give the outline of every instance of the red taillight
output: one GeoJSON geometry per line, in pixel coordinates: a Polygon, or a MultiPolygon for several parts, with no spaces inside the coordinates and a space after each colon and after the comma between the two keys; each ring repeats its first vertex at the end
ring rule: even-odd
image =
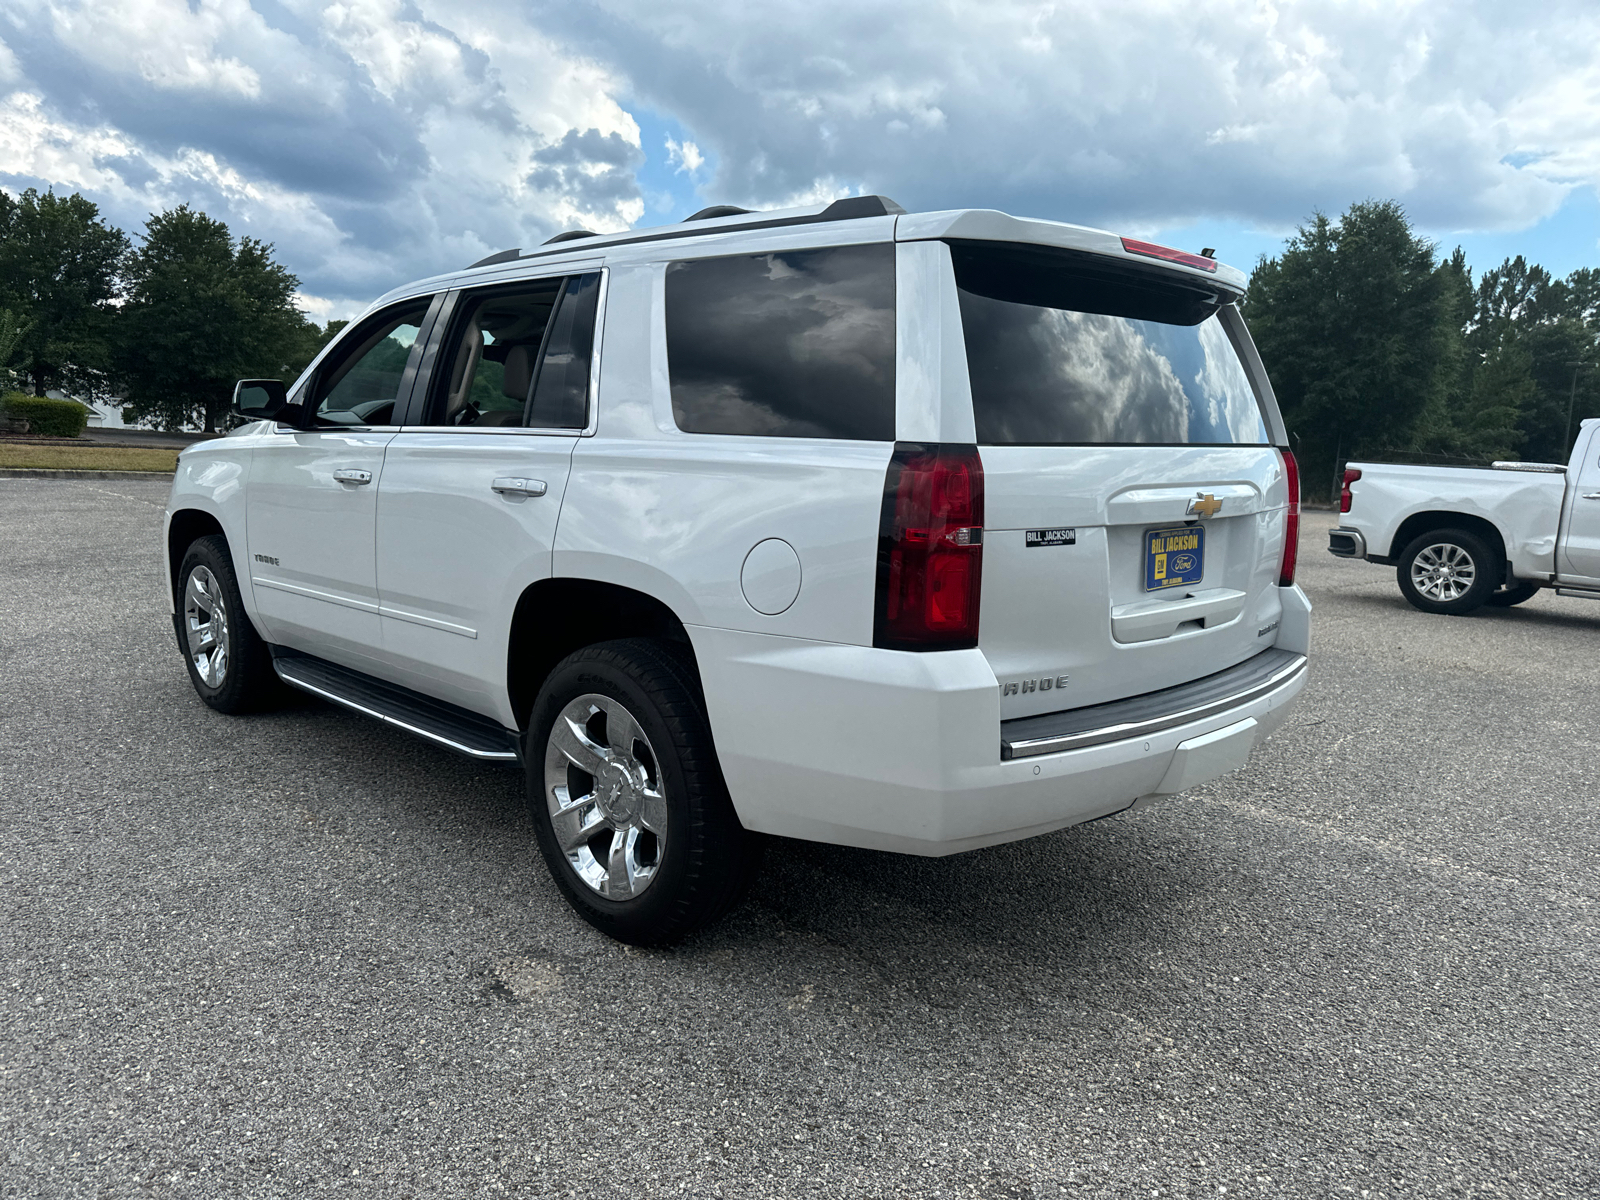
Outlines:
{"type": "Polygon", "coordinates": [[[1286,449],[1280,451],[1283,460],[1288,496],[1285,530],[1285,541],[1280,569],[1279,587],[1293,586],[1296,569],[1300,515],[1300,493],[1297,461],[1292,452],[1286,449]]]}
{"type": "Polygon", "coordinates": [[[1204,256],[1192,254],[1157,244],[1145,242],[1123,237],[1120,242],[1126,252],[1160,259],[1197,268],[1214,273],[1218,268],[1215,260],[1204,256]]]}
{"type": "Polygon", "coordinates": [[[1362,477],[1361,469],[1347,468],[1344,473],[1340,496],[1340,511],[1342,515],[1351,511],[1352,501],[1351,484],[1362,477]]]}
{"type": "Polygon", "coordinates": [[[977,646],[984,510],[982,465],[976,446],[934,445],[899,443],[887,471],[880,531],[874,646],[905,650],[961,649],[977,646]]]}

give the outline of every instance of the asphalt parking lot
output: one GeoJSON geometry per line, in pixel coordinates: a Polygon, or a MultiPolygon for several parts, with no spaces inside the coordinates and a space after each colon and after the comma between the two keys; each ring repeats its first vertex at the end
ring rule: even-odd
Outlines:
{"type": "Polygon", "coordinates": [[[1595,922],[1600,842],[1600,605],[1542,594],[1519,609],[1437,619],[1408,608],[1389,570],[1326,555],[1327,515],[1307,517],[1300,577],[1316,604],[1314,677],[1289,724],[1242,772],[1153,809],[1006,847],[936,861],[775,842],[752,899],[716,930],[671,953],[625,950],[570,916],[538,860],[515,772],[475,766],[372,722],[311,702],[270,716],[230,720],[198,703],[174,647],[156,556],[165,486],[146,482],[0,479],[0,1197],[515,1197],[1600,1196],[1600,945],[1595,922]]]}

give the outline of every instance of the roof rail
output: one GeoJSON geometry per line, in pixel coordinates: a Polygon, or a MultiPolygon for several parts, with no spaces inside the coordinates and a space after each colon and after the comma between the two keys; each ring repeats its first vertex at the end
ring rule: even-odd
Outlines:
{"type": "Polygon", "coordinates": [[[514,261],[519,258],[521,253],[520,248],[515,248],[494,253],[471,264],[467,269],[471,269],[505,262],[514,261]]]}
{"type": "Polygon", "coordinates": [[[475,267],[567,252],[559,243],[582,238],[603,237],[602,246],[621,246],[653,241],[708,236],[719,233],[802,225],[905,214],[906,210],[892,200],[877,194],[844,198],[831,202],[821,212],[778,217],[770,217],[729,206],[714,206],[692,215],[687,221],[707,220],[722,216],[748,215],[758,219],[733,223],[708,230],[678,227],[637,233],[628,236],[598,234],[585,230],[575,230],[557,235],[543,244],[548,248],[523,254],[518,251],[504,251],[471,265],[475,267]]]}
{"type": "Polygon", "coordinates": [[[685,218],[685,222],[747,214],[753,211],[732,205],[714,205],[700,210],[685,218]]]}
{"type": "Polygon", "coordinates": [[[907,211],[894,201],[879,195],[866,195],[835,200],[814,219],[821,221],[842,220],[891,215],[903,215],[907,211]]]}

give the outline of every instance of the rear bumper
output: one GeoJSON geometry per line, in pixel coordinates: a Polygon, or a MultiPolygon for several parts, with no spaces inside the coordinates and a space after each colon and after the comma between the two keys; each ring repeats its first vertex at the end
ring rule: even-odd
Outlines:
{"type": "Polygon", "coordinates": [[[1306,671],[1307,656],[1273,647],[1232,668],[1189,683],[1119,701],[1055,713],[1003,721],[1001,728],[1001,751],[1003,760],[1025,758],[1144,737],[1240,710],[1253,700],[1280,690],[1306,671]]]}
{"type": "Polygon", "coordinates": [[[913,654],[691,627],[721,764],[740,818],[752,830],[802,839],[924,855],[941,855],[1012,841],[1102,817],[1201,784],[1243,765],[1253,747],[1281,724],[1306,681],[1303,654],[1268,650],[1278,668],[1229,697],[1220,692],[1197,714],[1169,707],[1160,726],[1067,749],[1003,758],[998,683],[980,650],[913,654]]]}
{"type": "Polygon", "coordinates": [[[1339,527],[1329,531],[1329,552],[1338,557],[1361,559],[1366,557],[1367,551],[1364,537],[1358,530],[1339,527]]]}

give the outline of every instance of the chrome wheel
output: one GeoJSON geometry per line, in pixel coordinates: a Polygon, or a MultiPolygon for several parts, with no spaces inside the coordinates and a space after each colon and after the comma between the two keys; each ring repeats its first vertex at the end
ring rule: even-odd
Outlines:
{"type": "Polygon", "coordinates": [[[228,624],[221,586],[210,569],[200,564],[189,575],[184,594],[184,617],[188,654],[198,676],[209,688],[222,687],[228,671],[228,624]]]}
{"type": "Polygon", "coordinates": [[[584,694],[569,702],[559,713],[548,736],[544,767],[544,791],[556,843],[571,870],[597,895],[617,902],[640,895],[654,880],[662,860],[667,834],[667,809],[658,759],[637,720],[618,700],[600,694],[584,694]]]}
{"type": "Polygon", "coordinates": [[[1477,577],[1477,566],[1470,554],[1460,546],[1450,543],[1439,543],[1422,548],[1413,558],[1410,570],[1411,583],[1419,594],[1432,601],[1447,602],[1457,600],[1471,588],[1477,577]]]}

